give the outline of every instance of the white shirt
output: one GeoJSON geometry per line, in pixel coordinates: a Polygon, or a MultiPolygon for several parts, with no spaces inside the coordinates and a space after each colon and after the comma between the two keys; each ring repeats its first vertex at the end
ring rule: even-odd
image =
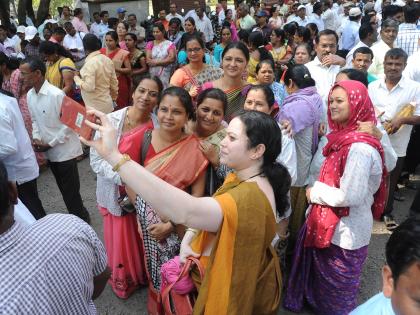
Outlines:
{"type": "Polygon", "coordinates": [[[0,134],[2,139],[0,142],[0,160],[4,163],[7,170],[10,181],[16,181],[19,185],[32,180],[39,176],[39,170],[38,166],[28,133],[25,127],[23,119],[16,99],[0,93],[0,134]]]}
{"type": "Polygon", "coordinates": [[[322,18],[324,22],[324,25],[325,29],[336,30],[337,22],[337,18],[336,14],[333,10],[329,8],[322,14],[322,18]]]}
{"type": "Polygon", "coordinates": [[[63,91],[52,85],[46,79],[37,94],[34,88],[30,89],[27,94],[27,101],[32,120],[33,132],[33,139],[37,139],[53,147],[45,152],[47,159],[53,162],[60,162],[67,161],[81,155],[82,150],[78,135],[59,121],[62,101],[65,95],[63,91]]]}
{"type": "Polygon", "coordinates": [[[309,3],[305,5],[306,14],[309,16],[311,16],[313,12],[313,5],[310,3],[309,3]]]}
{"type": "Polygon", "coordinates": [[[95,22],[91,24],[90,29],[90,33],[93,34],[100,39],[102,38],[101,29],[101,23],[97,23],[95,22]]]}
{"type": "Polygon", "coordinates": [[[360,26],[358,22],[354,21],[349,21],[349,22],[345,27],[343,30],[342,39],[342,45],[341,49],[347,50],[351,50],[359,41],[359,30],[360,26]]]}
{"type": "Polygon", "coordinates": [[[63,40],[63,45],[66,49],[70,50],[71,49],[76,49],[79,51],[75,52],[70,52],[76,59],[76,61],[84,58],[85,54],[82,39],[84,38],[85,34],[86,33],[80,32],[76,32],[74,36],[69,35],[71,34],[66,34],[63,40]]]}
{"type": "Polygon", "coordinates": [[[352,59],[353,61],[353,55],[356,49],[360,48],[361,47],[368,47],[364,42],[360,41],[349,51],[349,52],[346,57],[346,68],[353,68],[352,59]]]}
{"type": "MultiPolygon", "coordinates": [[[[390,92],[387,87],[384,79],[379,79],[369,84],[369,95],[374,105],[379,112],[385,112],[382,118],[385,120],[390,120],[407,104],[411,102],[416,102],[416,108],[414,114],[416,116],[420,116],[420,84],[403,76],[396,86],[394,86],[390,92]]],[[[389,136],[392,145],[398,157],[403,157],[405,156],[413,125],[403,125],[399,131],[389,136]]]]}
{"type": "MultiPolygon", "coordinates": [[[[368,72],[377,77],[377,78],[381,78],[381,79],[385,77],[383,64],[385,55],[387,51],[391,49],[381,38],[379,41],[372,45],[371,49],[374,55],[371,66],[369,67],[368,72]]],[[[396,48],[395,44],[393,48],[396,48]]]]}
{"type": "Polygon", "coordinates": [[[188,17],[192,17],[195,21],[196,23],[198,19],[198,16],[195,10],[196,9],[191,9],[193,10],[188,11],[186,15],[184,17],[184,22],[188,17]]]}
{"type": "Polygon", "coordinates": [[[407,63],[407,65],[403,73],[403,75],[410,79],[419,83],[420,83],[420,50],[419,50],[408,58],[407,63]]]}
{"type": "Polygon", "coordinates": [[[203,15],[203,18],[197,18],[196,22],[196,26],[197,30],[198,30],[204,34],[205,42],[207,43],[212,41],[214,37],[213,29],[212,26],[211,22],[207,16],[203,15]]]}
{"type": "Polygon", "coordinates": [[[315,81],[317,90],[321,97],[323,101],[323,109],[320,122],[327,122],[327,105],[329,92],[335,81],[337,75],[340,70],[340,65],[332,65],[328,67],[322,65],[318,57],[315,57],[313,60],[305,65],[310,72],[311,76],[315,81]]]}
{"type": "Polygon", "coordinates": [[[341,218],[337,225],[332,239],[332,243],[344,249],[351,250],[355,250],[360,248],[369,244],[370,240],[373,223],[373,219],[371,209],[374,199],[373,197],[380,185],[382,174],[382,160],[378,151],[370,145],[363,143],[355,143],[351,145],[348,155],[344,171],[340,181],[340,188],[335,188],[318,181],[315,182],[311,190],[310,195],[311,202],[323,205],[328,205],[334,207],[349,207],[349,215],[341,218]]]}
{"type": "Polygon", "coordinates": [[[173,18],[177,18],[180,19],[181,23],[181,25],[184,25],[184,16],[183,18],[180,14],[176,13],[174,16],[172,13],[168,13],[170,14],[166,15],[166,20],[169,21],[173,18]]]}
{"type": "Polygon", "coordinates": [[[324,30],[325,27],[324,22],[321,16],[320,16],[315,13],[313,13],[310,17],[308,21],[308,23],[315,23],[317,25],[318,29],[318,31],[320,31],[324,30]]]}
{"type": "Polygon", "coordinates": [[[296,16],[289,22],[295,22],[300,26],[301,26],[305,27],[309,22],[308,17],[307,19],[306,15],[304,19],[302,19],[298,16],[296,16]]]}

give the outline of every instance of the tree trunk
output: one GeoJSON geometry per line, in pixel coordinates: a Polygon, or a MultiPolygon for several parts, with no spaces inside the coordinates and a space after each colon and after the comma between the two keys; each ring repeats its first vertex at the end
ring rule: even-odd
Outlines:
{"type": "Polygon", "coordinates": [[[26,25],[26,0],[20,0],[18,3],[18,10],[17,14],[19,23],[19,25],[26,25]]]}
{"type": "Polygon", "coordinates": [[[160,11],[164,9],[168,15],[169,11],[168,12],[169,4],[169,0],[152,0],[153,12],[153,16],[156,18],[158,18],[159,11],[160,11]]]}
{"type": "Polygon", "coordinates": [[[45,19],[46,19],[49,12],[50,0],[40,0],[40,4],[37,13],[37,26],[38,26],[43,23],[45,19]]]}
{"type": "MultiPolygon", "coordinates": [[[[35,18],[35,14],[33,9],[32,0],[25,0],[25,3],[26,13],[29,18],[31,18],[31,19],[34,24],[34,25],[38,26],[37,22],[35,18]]],[[[26,22],[26,18],[25,16],[25,20],[26,22]]],[[[41,8],[41,5],[40,6],[41,8]]]]}
{"type": "Polygon", "coordinates": [[[9,27],[10,23],[10,10],[9,5],[10,5],[8,0],[2,0],[4,1],[0,1],[0,14],[1,24],[6,26],[9,27]]]}

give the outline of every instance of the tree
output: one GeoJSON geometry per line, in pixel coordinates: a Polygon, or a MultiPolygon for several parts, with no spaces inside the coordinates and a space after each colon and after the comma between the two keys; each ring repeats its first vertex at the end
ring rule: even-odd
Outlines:
{"type": "Polygon", "coordinates": [[[2,25],[6,25],[8,27],[10,24],[10,14],[9,1],[0,1],[0,15],[1,23],[2,25]]]}
{"type": "MultiPolygon", "coordinates": [[[[47,16],[49,13],[50,4],[50,0],[40,0],[40,4],[38,8],[37,15],[37,21],[38,21],[37,25],[41,24],[47,17],[47,16]]],[[[23,0],[19,0],[21,1],[23,0]]]]}
{"type": "Polygon", "coordinates": [[[32,0],[19,0],[18,7],[18,16],[19,24],[22,25],[26,25],[26,16],[30,17],[36,26],[37,25],[35,17],[35,14],[33,9],[32,0]]]}

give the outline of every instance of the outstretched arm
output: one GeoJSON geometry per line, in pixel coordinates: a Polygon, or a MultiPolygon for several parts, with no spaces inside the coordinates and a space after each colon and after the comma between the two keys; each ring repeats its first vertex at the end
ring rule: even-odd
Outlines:
{"type": "MultiPolygon", "coordinates": [[[[153,207],[160,216],[168,218],[175,223],[184,225],[192,228],[215,232],[219,229],[223,217],[221,208],[219,204],[214,198],[206,197],[197,198],[192,196],[181,190],[172,186],[146,170],[141,166],[133,161],[128,161],[119,168],[119,173],[123,182],[153,207]]],[[[95,114],[101,120],[101,125],[99,125],[86,121],[87,124],[101,133],[101,138],[91,141],[81,138],[82,142],[95,148],[98,153],[113,166],[120,162],[123,156],[118,150],[117,145],[116,131],[110,123],[105,114],[95,110],[89,112],[95,114]]]]}

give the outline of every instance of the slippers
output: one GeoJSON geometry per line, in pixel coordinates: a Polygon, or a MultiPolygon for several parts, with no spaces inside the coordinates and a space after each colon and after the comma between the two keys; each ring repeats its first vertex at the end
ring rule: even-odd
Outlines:
{"type": "Polygon", "coordinates": [[[384,216],[383,219],[385,226],[389,232],[395,230],[398,226],[398,225],[395,221],[392,216],[384,216]]]}

